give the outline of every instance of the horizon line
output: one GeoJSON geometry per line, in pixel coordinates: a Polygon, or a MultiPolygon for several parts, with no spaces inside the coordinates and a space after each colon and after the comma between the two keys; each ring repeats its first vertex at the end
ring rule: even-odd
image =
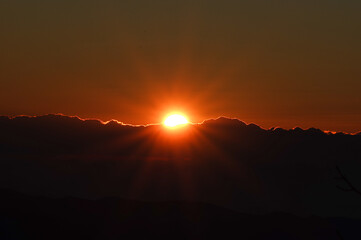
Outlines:
{"type": "MultiPolygon", "coordinates": [[[[105,121],[98,118],[84,118],[77,115],[68,115],[61,113],[47,113],[49,114],[33,115],[22,114],[18,115],[0,115],[0,117],[6,117],[10,119],[13,119],[21,117],[33,118],[49,116],[58,116],[72,118],[76,118],[82,121],[97,121],[103,125],[106,125],[113,122],[120,125],[125,126],[135,127],[139,127],[158,126],[164,124],[161,122],[157,123],[141,124],[137,124],[127,123],[120,121],[116,119],[112,119],[105,121]]],[[[288,131],[299,129],[306,131],[312,129],[319,130],[326,134],[332,134],[332,135],[336,134],[359,135],[361,131],[351,132],[339,131],[323,130],[318,128],[312,127],[305,129],[301,127],[297,126],[288,129],[278,126],[268,128],[264,128],[255,123],[248,123],[236,117],[230,117],[222,115],[215,118],[208,118],[198,123],[193,122],[189,122],[189,124],[194,125],[202,125],[208,121],[217,120],[221,119],[236,120],[247,125],[247,126],[251,125],[255,125],[263,130],[268,131],[273,131],[277,129],[280,129],[288,131]]]]}

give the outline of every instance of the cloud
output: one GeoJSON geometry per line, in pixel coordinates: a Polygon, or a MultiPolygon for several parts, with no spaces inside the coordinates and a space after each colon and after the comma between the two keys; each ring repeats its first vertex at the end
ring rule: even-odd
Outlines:
{"type": "Polygon", "coordinates": [[[351,196],[337,190],[334,178],[337,174],[334,166],[339,165],[352,176],[355,184],[361,183],[358,175],[352,172],[359,167],[361,156],[361,135],[355,135],[326,133],[317,129],[304,130],[297,128],[286,130],[279,128],[265,130],[254,124],[247,124],[237,119],[221,118],[207,120],[200,124],[193,124],[181,130],[171,131],[160,125],[138,126],[127,125],[114,121],[104,122],[60,115],[47,115],[35,117],[21,116],[12,118],[0,116],[0,187],[26,192],[60,196],[73,196],[93,198],[109,196],[146,200],[190,200],[207,202],[246,212],[287,211],[299,214],[317,213],[323,215],[356,215],[361,213],[349,210],[348,205],[353,201],[351,196]]]}

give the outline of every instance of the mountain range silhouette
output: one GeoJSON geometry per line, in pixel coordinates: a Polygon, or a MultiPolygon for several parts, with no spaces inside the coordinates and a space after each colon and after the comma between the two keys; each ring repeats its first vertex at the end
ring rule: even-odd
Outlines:
{"type": "MultiPolygon", "coordinates": [[[[125,234],[134,234],[135,224],[143,234],[161,234],[162,224],[167,225],[167,231],[172,228],[172,221],[179,221],[180,227],[175,232],[187,234],[185,228],[192,233],[188,238],[199,239],[227,232],[234,232],[242,225],[247,239],[273,239],[261,237],[270,234],[269,229],[276,229],[276,222],[295,233],[292,223],[305,230],[305,237],[294,239],[332,239],[347,221],[351,221],[353,226],[358,226],[361,214],[361,197],[355,193],[342,191],[336,186],[346,186],[344,181],[340,181],[337,166],[355,186],[361,186],[360,170],[361,150],[361,134],[329,133],[313,128],[305,130],[298,128],[287,130],[279,128],[263,129],[254,124],[247,124],[237,119],[221,118],[207,120],[199,124],[191,124],[183,128],[172,130],[159,125],[134,126],[112,121],[106,123],[96,120],[88,120],[61,115],[46,115],[37,117],[21,116],[11,118],[4,116],[0,117],[0,185],[2,197],[2,208],[3,224],[15,227],[26,225],[43,224],[48,229],[53,229],[49,221],[68,221],[66,232],[70,233],[76,224],[70,222],[69,215],[84,223],[84,228],[76,233],[82,235],[85,228],[93,228],[101,231],[102,239],[115,239],[105,237],[105,226],[99,227],[102,223],[92,211],[100,211],[101,219],[108,219],[109,231],[118,236],[125,234]],[[198,206],[192,213],[196,216],[210,215],[199,221],[198,230],[189,225],[193,218],[184,220],[181,209],[191,207],[193,203],[198,206]],[[130,215],[140,216],[132,224],[131,230],[124,230],[122,223],[127,222],[128,216],[123,214],[129,204],[135,206],[130,215]],[[120,212],[115,210],[114,216],[105,216],[107,207],[116,209],[122,207],[120,212]],[[318,238],[315,229],[327,229],[318,238]],[[259,235],[252,235],[258,227],[263,229],[259,235]],[[221,226],[219,232],[212,224],[221,226]],[[38,213],[34,208],[32,203],[39,207],[38,213]],[[12,224],[12,219],[21,225],[12,224]],[[226,216],[224,221],[217,217],[226,216]],[[312,215],[320,216],[309,220],[312,215]],[[74,216],[69,213],[74,210],[74,216]],[[34,216],[34,222],[29,219],[34,216]]],[[[292,239],[287,231],[276,231],[275,239],[292,239]]],[[[341,234],[354,233],[357,227],[341,234]]],[[[171,232],[166,232],[164,237],[170,237],[171,232]]]]}

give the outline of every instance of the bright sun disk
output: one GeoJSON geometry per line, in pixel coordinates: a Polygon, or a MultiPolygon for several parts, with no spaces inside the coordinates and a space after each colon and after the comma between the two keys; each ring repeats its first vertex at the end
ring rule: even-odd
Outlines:
{"type": "Polygon", "coordinates": [[[189,123],[187,119],[183,116],[178,114],[174,114],[169,116],[165,119],[164,124],[167,127],[175,127],[181,125],[183,125],[189,123]]]}

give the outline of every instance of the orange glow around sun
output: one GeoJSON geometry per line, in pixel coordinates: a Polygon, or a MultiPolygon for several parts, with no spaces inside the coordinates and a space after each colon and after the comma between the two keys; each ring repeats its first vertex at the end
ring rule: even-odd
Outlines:
{"type": "Polygon", "coordinates": [[[181,126],[188,124],[189,122],[185,116],[178,114],[172,114],[165,118],[163,125],[169,128],[171,128],[181,126]]]}

